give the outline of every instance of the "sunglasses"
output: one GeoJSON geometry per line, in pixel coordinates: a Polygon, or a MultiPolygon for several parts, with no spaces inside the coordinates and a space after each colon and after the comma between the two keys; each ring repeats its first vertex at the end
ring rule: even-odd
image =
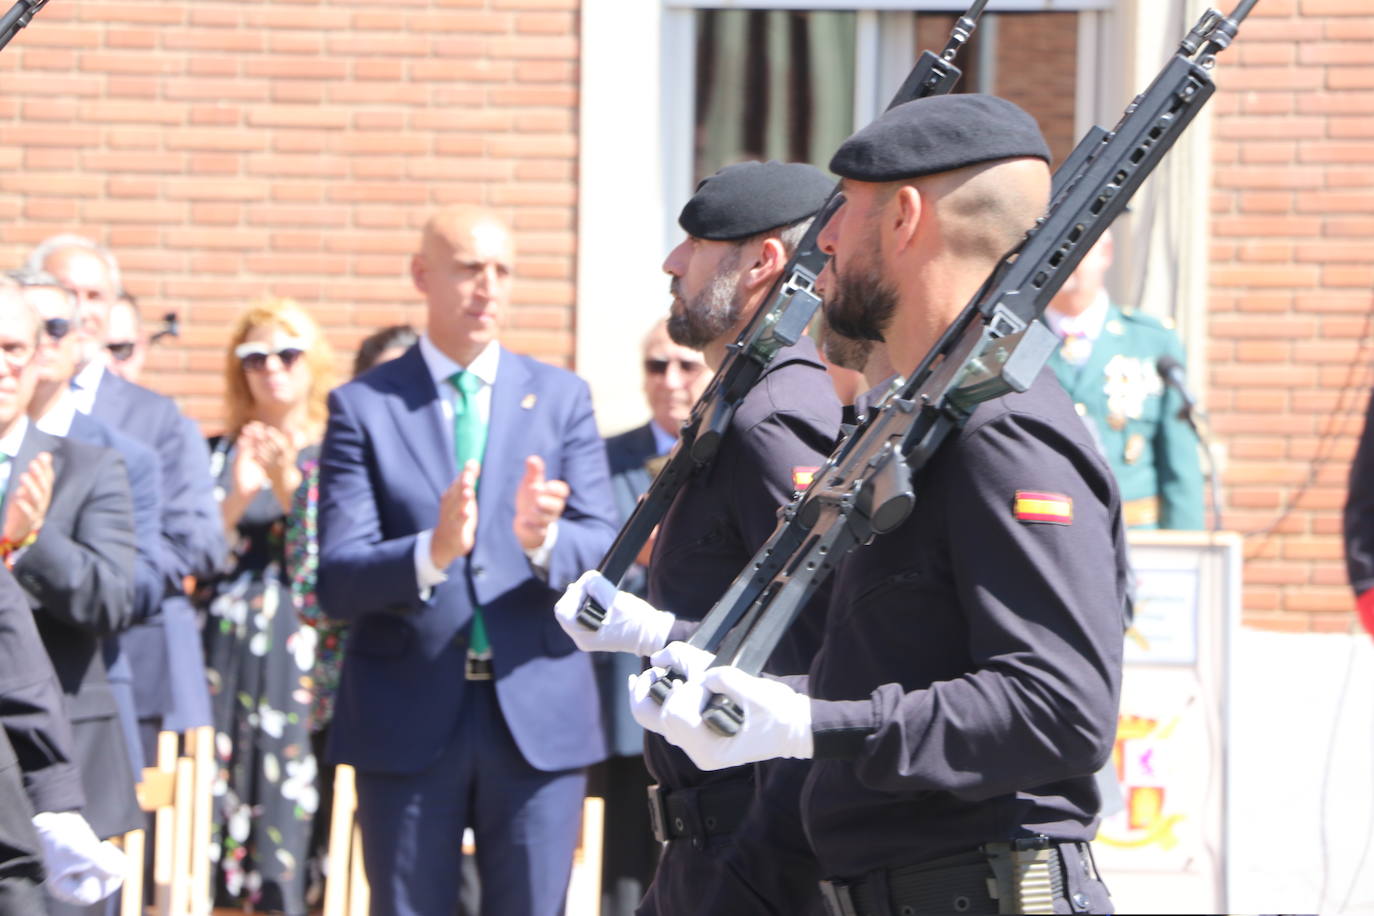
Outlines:
{"type": "Polygon", "coordinates": [[[69,319],[57,317],[43,320],[43,329],[45,334],[54,341],[60,340],[70,332],[72,323],[69,319]]]}
{"type": "Polygon", "coordinates": [[[265,371],[269,356],[276,356],[284,369],[289,370],[305,354],[305,347],[292,341],[274,352],[263,343],[244,343],[235,348],[234,355],[240,360],[243,370],[250,372],[265,371]]]}
{"type": "Polygon", "coordinates": [[[113,359],[119,362],[127,361],[133,354],[136,344],[132,341],[106,343],[106,348],[113,359]]]}
{"type": "Polygon", "coordinates": [[[666,374],[670,366],[675,364],[682,375],[690,377],[699,374],[705,367],[705,362],[681,359],[651,359],[644,360],[644,371],[650,375],[662,375],[666,374]]]}

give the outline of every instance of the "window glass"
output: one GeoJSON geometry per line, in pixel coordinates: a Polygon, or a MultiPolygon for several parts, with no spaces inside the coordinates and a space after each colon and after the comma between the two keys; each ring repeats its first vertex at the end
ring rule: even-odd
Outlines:
{"type": "Polygon", "coordinates": [[[748,159],[774,159],[810,162],[824,169],[834,149],[852,132],[854,115],[856,13],[850,12],[766,10],[696,10],[696,37],[693,184],[727,164],[748,159]]]}

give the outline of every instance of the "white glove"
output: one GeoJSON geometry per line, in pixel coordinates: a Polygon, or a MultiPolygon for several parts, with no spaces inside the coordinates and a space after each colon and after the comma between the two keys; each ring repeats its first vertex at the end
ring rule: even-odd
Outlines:
{"type": "Polygon", "coordinates": [[[650,661],[653,666],[640,674],[630,676],[628,683],[632,715],[644,728],[661,733],[661,716],[662,706],[650,693],[653,684],[667,675],[669,669],[685,676],[688,681],[700,679],[714,661],[715,655],[684,642],[678,641],[670,644],[652,656],[650,661]]]}
{"type": "Polygon", "coordinates": [[[810,698],[779,682],[747,674],[729,666],[712,668],[699,677],[678,685],[660,707],[648,694],[652,669],[630,683],[632,707],[641,726],[659,733],[686,752],[696,765],[703,770],[716,770],[779,757],[808,758],[813,757],[810,698]],[[714,693],[731,698],[744,713],[744,721],[737,735],[723,737],[703,721],[701,714],[714,693]]]}
{"type": "Polygon", "coordinates": [[[582,651],[614,651],[646,656],[664,647],[675,618],[673,614],[655,609],[637,596],[616,589],[612,583],[596,570],[586,572],[568,588],[555,605],[555,615],[563,629],[582,651]],[[590,630],[577,620],[577,613],[588,594],[607,612],[600,629],[590,630]]]}
{"type": "Polygon", "coordinates": [[[125,854],[112,844],[98,839],[82,816],[76,812],[42,812],[32,819],[42,844],[44,868],[47,874],[46,888],[53,897],[70,904],[88,906],[108,897],[122,886],[127,865],[125,854]]]}

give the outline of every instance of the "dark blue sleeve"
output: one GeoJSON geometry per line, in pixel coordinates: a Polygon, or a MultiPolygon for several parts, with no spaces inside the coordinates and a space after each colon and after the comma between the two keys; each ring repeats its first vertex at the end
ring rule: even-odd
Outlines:
{"type": "Polygon", "coordinates": [[[611,487],[606,452],[596,427],[589,390],[585,382],[577,378],[577,391],[562,432],[561,477],[568,485],[570,493],[563,514],[558,523],[558,533],[549,561],[547,582],[550,588],[560,591],[586,571],[595,567],[609,547],[617,531],[615,502],[611,487]]]}
{"type": "Polygon", "coordinates": [[[375,492],[369,468],[369,446],[363,426],[355,419],[345,398],[337,390],[329,396],[329,418],[320,457],[319,516],[320,563],[318,571],[316,596],[326,615],[338,619],[353,619],[372,612],[422,607],[414,563],[415,533],[385,540],[378,508],[379,493],[375,492]]]}

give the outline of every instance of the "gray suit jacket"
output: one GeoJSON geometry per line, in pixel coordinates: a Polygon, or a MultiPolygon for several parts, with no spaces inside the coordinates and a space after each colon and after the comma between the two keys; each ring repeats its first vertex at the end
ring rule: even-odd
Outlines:
{"type": "Polygon", "coordinates": [[[134,532],[128,479],[118,453],[85,443],[55,437],[29,427],[11,472],[17,477],[40,452],[51,452],[56,475],[52,499],[37,541],[18,555],[13,568],[14,576],[27,595],[42,640],[62,688],[87,802],[83,813],[99,837],[110,837],[141,825],[142,820],[133,791],[134,779],[101,651],[101,639],[129,626],[133,615],[134,532]]]}

